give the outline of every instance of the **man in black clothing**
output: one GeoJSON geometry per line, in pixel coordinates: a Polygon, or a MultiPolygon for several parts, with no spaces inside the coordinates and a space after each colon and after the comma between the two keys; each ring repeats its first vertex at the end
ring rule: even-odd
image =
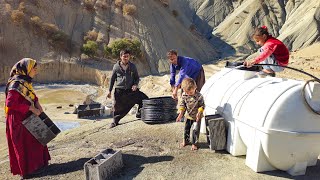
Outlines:
{"type": "Polygon", "coordinates": [[[113,67],[112,74],[110,80],[109,92],[106,98],[111,98],[111,92],[116,81],[114,96],[114,102],[113,123],[110,124],[110,129],[118,125],[121,118],[125,116],[135,104],[139,104],[138,110],[136,116],[137,118],[141,118],[141,113],[140,111],[142,107],[142,99],[149,99],[145,94],[138,89],[139,77],[136,66],[130,61],[130,50],[122,50],[120,53],[120,58],[121,60],[116,63],[113,67]]]}

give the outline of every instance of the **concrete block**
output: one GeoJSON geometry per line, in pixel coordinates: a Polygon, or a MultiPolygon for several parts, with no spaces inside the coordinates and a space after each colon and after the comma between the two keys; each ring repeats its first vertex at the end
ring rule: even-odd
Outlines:
{"type": "Polygon", "coordinates": [[[104,115],[104,110],[105,110],[104,106],[103,106],[100,104],[90,104],[88,105],[79,105],[77,108],[77,112],[78,116],[77,116],[78,118],[91,117],[101,116],[104,115]]]}
{"type": "Polygon", "coordinates": [[[123,163],[121,151],[115,151],[112,149],[106,149],[93,158],[88,161],[84,164],[84,168],[86,179],[87,180],[102,180],[111,179],[113,175],[117,172],[123,167],[123,163]]]}
{"type": "Polygon", "coordinates": [[[38,116],[34,114],[33,114],[23,121],[22,123],[31,134],[44,146],[53,139],[61,132],[60,130],[51,120],[45,113],[42,113],[38,116]]]}
{"type": "Polygon", "coordinates": [[[223,118],[219,115],[210,115],[205,117],[208,126],[209,132],[210,149],[213,150],[224,150],[226,147],[226,126],[223,118]]]}

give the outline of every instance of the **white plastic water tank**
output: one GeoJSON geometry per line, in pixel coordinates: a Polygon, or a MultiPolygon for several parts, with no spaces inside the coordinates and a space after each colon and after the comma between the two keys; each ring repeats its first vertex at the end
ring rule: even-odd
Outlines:
{"type": "MultiPolygon", "coordinates": [[[[214,75],[206,82],[201,91],[204,97],[206,106],[205,111],[205,115],[219,114],[223,116],[227,123],[228,128],[227,147],[227,151],[234,156],[246,155],[246,165],[256,172],[268,171],[278,169],[285,171],[292,175],[301,175],[305,174],[306,166],[315,166],[320,152],[320,115],[311,111],[304,101],[304,95],[313,109],[320,109],[320,88],[318,83],[311,83],[306,86],[306,91],[302,91],[305,82],[293,80],[269,77],[263,78],[256,77],[254,72],[225,68],[214,75]]],[[[202,123],[202,133],[205,126],[202,123]]]]}

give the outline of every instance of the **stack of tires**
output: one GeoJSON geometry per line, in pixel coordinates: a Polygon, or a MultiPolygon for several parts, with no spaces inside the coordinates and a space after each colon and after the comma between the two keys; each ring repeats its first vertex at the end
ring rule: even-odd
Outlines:
{"type": "Polygon", "coordinates": [[[175,120],[177,116],[177,103],[173,98],[168,96],[169,97],[162,97],[150,98],[142,101],[143,103],[143,107],[141,111],[141,120],[148,124],[158,124],[167,122],[175,120]]]}

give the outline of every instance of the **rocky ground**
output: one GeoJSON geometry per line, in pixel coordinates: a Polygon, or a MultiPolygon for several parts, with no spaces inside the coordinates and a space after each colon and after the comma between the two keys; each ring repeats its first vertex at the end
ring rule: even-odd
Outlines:
{"type": "MultiPolygon", "coordinates": [[[[112,102],[106,99],[105,89],[90,85],[70,85],[54,84],[50,85],[36,85],[36,91],[46,112],[51,119],[57,122],[79,122],[81,126],[76,128],[64,131],[57,136],[48,146],[52,159],[48,168],[42,173],[32,179],[85,179],[83,167],[84,163],[101,151],[108,148],[122,151],[124,164],[124,168],[111,179],[320,179],[320,166],[308,167],[305,176],[292,177],[285,172],[279,171],[256,173],[245,165],[245,156],[234,157],[225,151],[214,152],[209,149],[206,143],[204,135],[200,136],[201,142],[199,151],[191,151],[190,146],[179,148],[183,133],[183,123],[172,123],[156,125],[148,125],[136,119],[134,115],[128,115],[121,121],[121,125],[112,129],[107,129],[112,119],[108,117],[85,119],[77,119],[76,115],[72,113],[75,108],[69,106],[85,101],[87,96],[91,96],[94,100],[108,104],[112,102]]],[[[306,71],[320,78],[320,45],[316,44],[308,49],[291,53],[291,58],[289,66],[306,71]]],[[[147,76],[142,78],[141,90],[151,97],[170,95],[170,88],[168,84],[169,75],[161,76],[147,76]]],[[[0,179],[19,179],[19,177],[11,175],[9,168],[8,153],[5,136],[5,122],[3,111],[0,111],[0,179]]],[[[207,78],[219,70],[225,63],[226,59],[215,64],[208,64],[204,66],[207,78]]],[[[302,76],[290,70],[287,70],[279,75],[280,77],[298,79],[310,79],[306,76],[302,76]]],[[[4,99],[3,86],[0,90],[0,108],[3,108],[4,99]]]]}

